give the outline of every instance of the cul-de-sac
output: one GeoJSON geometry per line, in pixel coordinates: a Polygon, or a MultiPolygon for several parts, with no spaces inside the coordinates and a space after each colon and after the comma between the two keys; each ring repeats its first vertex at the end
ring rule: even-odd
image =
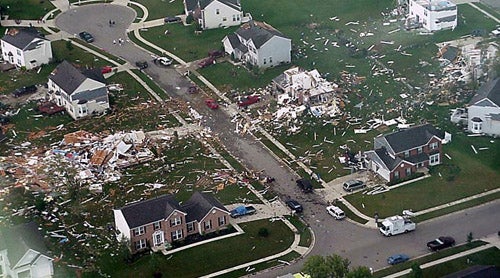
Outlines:
{"type": "Polygon", "coordinates": [[[500,1],[490,0],[271,0],[0,0],[0,278],[98,277],[260,277],[285,278],[444,277],[500,277],[500,1]]]}

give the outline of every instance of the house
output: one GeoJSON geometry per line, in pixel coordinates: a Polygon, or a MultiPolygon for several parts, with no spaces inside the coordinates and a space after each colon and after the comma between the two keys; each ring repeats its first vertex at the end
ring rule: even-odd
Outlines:
{"type": "Polygon", "coordinates": [[[445,0],[409,0],[409,12],[406,25],[413,25],[418,24],[430,32],[446,29],[454,29],[457,25],[457,5],[451,1],[445,0]]]}
{"type": "Polygon", "coordinates": [[[366,167],[376,173],[388,182],[391,182],[408,177],[415,173],[420,169],[426,167],[440,164],[442,160],[442,144],[445,138],[445,133],[437,129],[430,124],[426,124],[384,135],[382,135],[374,138],[374,150],[365,152],[365,159],[366,167]]]}
{"type": "Polygon", "coordinates": [[[500,136],[500,77],[497,77],[481,86],[475,96],[471,100],[467,108],[467,130],[473,133],[480,134],[485,134],[491,136],[500,136]]]}
{"type": "Polygon", "coordinates": [[[113,210],[114,214],[116,228],[119,233],[117,236],[119,240],[127,240],[130,244],[130,248],[133,253],[139,252],[148,248],[157,249],[165,248],[165,246],[174,242],[182,240],[192,235],[200,235],[215,232],[219,230],[227,228],[229,219],[229,212],[213,195],[206,193],[195,192],[187,202],[180,204],[173,195],[164,195],[151,199],[127,205],[119,209],[113,210]]]}
{"type": "Polygon", "coordinates": [[[225,52],[234,57],[234,59],[243,61],[257,67],[263,68],[275,66],[285,63],[290,63],[291,59],[291,40],[270,25],[264,22],[252,21],[242,24],[240,28],[233,34],[227,35],[222,41],[224,46],[225,52]]]}
{"type": "Polygon", "coordinates": [[[249,14],[245,18],[241,9],[241,5],[239,0],[184,0],[184,7],[186,16],[191,14],[203,30],[223,27],[236,26],[249,20],[249,14]]]}
{"type": "Polygon", "coordinates": [[[19,29],[15,28],[8,30],[5,36],[1,38],[2,59],[19,68],[23,67],[29,70],[40,66],[43,64],[48,64],[53,58],[50,40],[45,39],[36,29],[32,28],[19,29]]]}
{"type": "Polygon", "coordinates": [[[81,71],[68,62],[63,60],[49,76],[48,85],[50,96],[50,100],[54,102],[58,105],[64,107],[71,117],[75,120],[84,117],[95,114],[99,114],[103,113],[110,108],[108,93],[104,78],[100,70],[96,69],[85,69],[81,71]]]}
{"type": "Polygon", "coordinates": [[[0,277],[9,277],[13,278],[30,277],[44,278],[53,277],[54,273],[53,269],[52,258],[47,255],[47,249],[43,241],[43,237],[39,233],[37,224],[33,222],[28,222],[30,223],[15,226],[10,228],[0,230],[0,277]]]}

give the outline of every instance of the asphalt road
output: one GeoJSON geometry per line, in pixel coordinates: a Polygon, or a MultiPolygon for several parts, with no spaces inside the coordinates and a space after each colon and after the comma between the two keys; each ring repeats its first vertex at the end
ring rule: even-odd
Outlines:
{"type": "MultiPolygon", "coordinates": [[[[200,114],[204,115],[204,125],[211,128],[230,152],[237,157],[249,168],[257,171],[264,170],[266,174],[277,178],[272,188],[285,200],[292,197],[304,205],[304,218],[315,232],[316,242],[311,254],[327,255],[335,253],[350,259],[353,265],[364,265],[376,269],[386,266],[386,258],[391,254],[403,252],[413,257],[427,253],[425,246],[426,242],[440,235],[450,235],[455,237],[458,243],[465,242],[467,233],[472,232],[476,238],[500,231],[500,201],[437,219],[417,226],[418,231],[385,239],[377,230],[367,228],[345,221],[336,221],[325,213],[326,202],[316,195],[312,194],[305,196],[295,187],[295,175],[266,151],[258,140],[257,142],[250,134],[242,135],[235,133],[235,123],[231,122],[232,116],[222,110],[211,110],[203,104],[204,94],[186,94],[190,82],[173,69],[160,67],[150,63],[150,67],[144,71],[173,97],[181,97],[190,103],[200,114]]],[[[95,38],[95,45],[132,63],[141,60],[152,61],[151,55],[128,42],[121,45],[113,44],[113,40],[126,39],[125,31],[136,15],[130,8],[108,4],[94,4],[72,9],[57,18],[56,23],[59,28],[70,33],[77,34],[82,31],[89,31],[95,38]],[[117,23],[113,26],[109,26],[109,19],[117,23]]],[[[299,271],[304,260],[300,260],[297,264],[257,275],[255,277],[275,277],[286,273],[299,271]]]]}

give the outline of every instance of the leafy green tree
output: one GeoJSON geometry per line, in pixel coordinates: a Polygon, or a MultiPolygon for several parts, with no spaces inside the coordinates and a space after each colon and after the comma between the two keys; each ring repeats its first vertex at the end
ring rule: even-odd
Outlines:
{"type": "Polygon", "coordinates": [[[313,278],[333,278],[337,277],[344,278],[344,277],[351,278],[365,278],[371,277],[371,271],[366,267],[356,267],[351,270],[349,269],[350,261],[347,259],[335,254],[324,257],[317,255],[312,256],[308,258],[303,267],[302,272],[309,274],[313,278]]]}
{"type": "Polygon", "coordinates": [[[369,268],[365,266],[359,266],[350,270],[348,274],[345,276],[348,278],[367,278],[372,277],[372,274],[369,268]]]}
{"type": "Polygon", "coordinates": [[[410,277],[417,278],[423,278],[423,273],[421,268],[419,264],[417,263],[413,263],[411,267],[410,277]]]}
{"type": "Polygon", "coordinates": [[[324,257],[318,255],[314,255],[310,257],[309,257],[305,263],[304,264],[302,271],[303,272],[310,275],[311,277],[312,278],[327,278],[331,276],[331,272],[328,266],[324,257]]]}

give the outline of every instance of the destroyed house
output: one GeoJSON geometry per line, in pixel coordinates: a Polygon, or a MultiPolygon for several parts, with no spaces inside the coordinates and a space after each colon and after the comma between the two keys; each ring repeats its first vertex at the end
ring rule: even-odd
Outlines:
{"type": "Polygon", "coordinates": [[[43,241],[43,237],[39,233],[37,224],[33,222],[19,225],[13,227],[0,230],[0,277],[10,277],[14,278],[23,277],[52,277],[54,273],[53,269],[52,258],[47,255],[47,249],[43,241]]]}
{"type": "Polygon", "coordinates": [[[148,249],[159,250],[165,249],[165,246],[176,241],[180,241],[191,235],[212,233],[228,227],[229,221],[229,212],[214,196],[208,193],[195,192],[188,201],[181,204],[177,201],[173,195],[165,195],[139,202],[127,205],[119,209],[114,209],[115,226],[119,233],[117,236],[119,240],[126,239],[130,244],[130,250],[134,253],[148,249]]]}
{"type": "Polygon", "coordinates": [[[409,0],[409,16],[408,14],[407,22],[417,23],[427,30],[431,32],[446,29],[454,29],[457,25],[457,5],[450,1],[444,0],[409,0]]]}
{"type": "Polygon", "coordinates": [[[471,100],[467,109],[468,120],[467,121],[467,127],[468,131],[478,134],[485,134],[491,136],[500,136],[500,78],[496,78],[491,80],[480,87],[477,93],[471,100]]]}
{"type": "Polygon", "coordinates": [[[108,93],[104,78],[100,70],[96,69],[85,69],[81,71],[68,62],[63,60],[49,76],[48,85],[51,101],[60,106],[64,107],[70,116],[75,120],[84,117],[96,114],[101,114],[110,108],[108,93]]]}
{"type": "Polygon", "coordinates": [[[378,174],[387,181],[391,182],[408,177],[417,172],[417,170],[431,166],[440,164],[442,160],[442,143],[446,134],[429,124],[425,124],[385,135],[382,135],[374,138],[374,150],[365,152],[365,160],[367,168],[378,174]]]}
{"type": "Polygon", "coordinates": [[[1,51],[3,60],[17,67],[24,67],[29,70],[40,66],[43,64],[47,64],[53,59],[50,40],[45,39],[36,29],[32,28],[9,29],[5,35],[1,40],[1,51]]]}
{"type": "Polygon", "coordinates": [[[184,4],[185,14],[188,15],[192,14],[194,18],[198,21],[199,25],[203,30],[240,25],[242,21],[245,19],[241,10],[241,5],[239,0],[184,0],[184,4]]]}
{"type": "Polygon", "coordinates": [[[285,63],[290,63],[291,59],[291,40],[270,25],[264,22],[252,21],[243,24],[234,34],[227,35],[222,41],[224,46],[225,52],[232,56],[233,58],[257,67],[263,68],[275,66],[285,63]]]}

